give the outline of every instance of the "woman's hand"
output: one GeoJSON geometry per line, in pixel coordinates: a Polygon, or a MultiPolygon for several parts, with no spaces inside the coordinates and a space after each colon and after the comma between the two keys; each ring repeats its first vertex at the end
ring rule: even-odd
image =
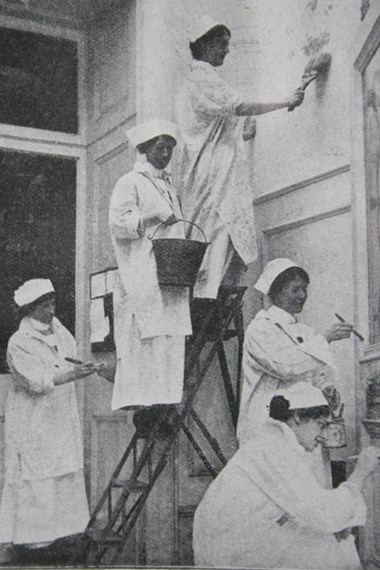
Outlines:
{"type": "Polygon", "coordinates": [[[257,130],[257,125],[255,117],[251,116],[245,117],[243,129],[243,134],[242,136],[244,141],[246,141],[255,138],[257,130]]]}
{"type": "Polygon", "coordinates": [[[75,378],[76,379],[80,379],[92,374],[96,373],[99,371],[100,365],[97,364],[93,362],[87,362],[80,365],[76,365],[73,370],[72,373],[74,374],[75,378]]]}
{"type": "Polygon", "coordinates": [[[164,221],[164,225],[166,226],[175,224],[178,220],[178,219],[173,213],[171,216],[164,221]]]}
{"type": "Polygon", "coordinates": [[[146,223],[150,224],[154,222],[160,223],[164,223],[172,216],[168,216],[167,210],[163,211],[156,210],[158,211],[152,212],[152,211],[142,216],[142,224],[145,225],[146,223]]]}
{"type": "Polygon", "coordinates": [[[338,323],[334,323],[323,335],[329,343],[331,342],[349,338],[351,334],[353,329],[353,325],[349,323],[345,322],[340,322],[338,323]]]}
{"type": "Polygon", "coordinates": [[[352,533],[352,529],[351,528],[347,528],[343,530],[336,533],[334,533],[336,540],[339,542],[348,538],[352,533]]]}
{"type": "Polygon", "coordinates": [[[54,381],[54,385],[61,385],[72,382],[98,372],[100,366],[92,362],[88,362],[79,365],[75,365],[72,370],[60,373],[55,376],[54,381]]]}
{"type": "Polygon", "coordinates": [[[325,387],[322,391],[322,392],[326,399],[329,405],[331,412],[333,412],[337,410],[340,404],[341,400],[340,395],[338,391],[333,385],[330,385],[325,387]]]}
{"type": "Polygon", "coordinates": [[[108,381],[112,383],[114,383],[114,379],[116,370],[116,366],[112,364],[110,364],[100,363],[98,367],[97,374],[108,381]]]}
{"type": "Polygon", "coordinates": [[[366,447],[360,452],[356,466],[352,474],[348,479],[348,482],[354,483],[356,485],[361,488],[367,478],[374,470],[380,463],[380,448],[373,446],[366,447]]]}
{"type": "Polygon", "coordinates": [[[303,90],[299,88],[292,95],[287,102],[286,106],[292,109],[299,106],[303,103],[304,97],[304,92],[303,90]]]}

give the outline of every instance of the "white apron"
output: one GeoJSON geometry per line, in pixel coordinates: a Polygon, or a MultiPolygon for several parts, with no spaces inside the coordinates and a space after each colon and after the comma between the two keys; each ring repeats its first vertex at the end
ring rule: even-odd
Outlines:
{"type": "MultiPolygon", "coordinates": [[[[114,291],[115,335],[117,365],[112,402],[112,410],[127,406],[180,403],[182,397],[184,369],[185,336],[192,333],[190,317],[188,288],[178,287],[159,287],[152,243],[149,238],[160,223],[174,213],[178,218],[182,217],[175,191],[166,173],[155,169],[148,162],[135,164],[135,170],[121,177],[114,188],[111,199],[109,216],[111,235],[120,274],[114,291]],[[143,228],[142,219],[148,219],[143,228]]],[[[183,224],[176,224],[161,228],[159,237],[184,237],[183,224]]]]}

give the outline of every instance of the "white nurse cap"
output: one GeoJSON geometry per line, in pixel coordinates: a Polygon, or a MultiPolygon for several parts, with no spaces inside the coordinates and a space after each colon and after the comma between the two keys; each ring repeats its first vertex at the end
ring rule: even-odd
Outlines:
{"type": "Polygon", "coordinates": [[[156,119],[144,122],[126,131],[127,137],[133,147],[135,147],[143,143],[162,135],[167,135],[176,140],[176,124],[173,122],[161,119],[156,119]]]}
{"type": "Polygon", "coordinates": [[[271,286],[277,277],[287,269],[291,267],[301,267],[291,260],[287,258],[277,258],[267,263],[260,277],[254,286],[256,289],[265,294],[268,294],[271,286]]]}
{"type": "Polygon", "coordinates": [[[290,410],[324,406],[328,406],[328,403],[321,390],[306,382],[299,382],[286,389],[278,390],[275,394],[275,396],[283,396],[289,403],[289,408],[290,410]]]}
{"type": "Polygon", "coordinates": [[[197,21],[189,33],[189,41],[192,43],[199,39],[209,31],[214,28],[218,26],[226,26],[215,20],[209,15],[205,15],[197,21]]]}
{"type": "Polygon", "coordinates": [[[16,290],[14,294],[14,299],[17,305],[20,307],[27,305],[35,301],[44,295],[50,293],[54,293],[54,288],[51,281],[48,279],[32,279],[27,281],[16,290]]]}

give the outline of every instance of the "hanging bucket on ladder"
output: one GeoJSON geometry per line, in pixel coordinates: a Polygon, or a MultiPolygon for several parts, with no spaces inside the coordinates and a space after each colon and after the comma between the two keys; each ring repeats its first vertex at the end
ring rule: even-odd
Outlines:
{"type": "Polygon", "coordinates": [[[195,226],[201,232],[204,242],[181,238],[154,238],[157,232],[166,223],[161,223],[156,229],[154,233],[149,239],[151,238],[157,267],[158,281],[160,285],[165,285],[189,287],[194,285],[200,267],[208,245],[204,232],[196,223],[185,220],[179,219],[175,223],[181,222],[188,223],[195,226]]]}

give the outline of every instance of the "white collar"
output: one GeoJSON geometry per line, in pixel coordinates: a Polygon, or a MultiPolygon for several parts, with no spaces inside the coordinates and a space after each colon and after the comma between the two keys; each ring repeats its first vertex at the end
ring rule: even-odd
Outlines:
{"type": "Polygon", "coordinates": [[[297,323],[297,321],[296,317],[275,305],[272,305],[266,312],[268,316],[280,324],[293,324],[297,323]]]}
{"type": "Polygon", "coordinates": [[[134,166],[134,171],[139,172],[145,173],[149,175],[153,178],[157,178],[166,180],[170,177],[170,173],[163,169],[159,169],[155,168],[152,164],[147,161],[137,160],[134,166]]]}
{"type": "Polygon", "coordinates": [[[207,62],[194,59],[193,58],[192,65],[192,69],[200,68],[201,69],[211,70],[215,71],[215,67],[211,65],[211,64],[207,62]]]}
{"type": "Polygon", "coordinates": [[[25,316],[22,320],[19,326],[19,331],[31,335],[46,339],[53,336],[57,331],[57,324],[59,323],[58,318],[54,317],[51,325],[47,325],[36,320],[31,318],[30,316],[25,316]]]}
{"type": "MultiPolygon", "coordinates": [[[[300,455],[305,455],[306,451],[298,441],[296,436],[292,429],[285,423],[281,421],[275,420],[272,418],[268,418],[263,427],[267,426],[267,430],[271,426],[275,426],[282,431],[285,438],[291,446],[296,452],[296,453],[300,455]]],[[[277,439],[277,434],[276,437],[277,439]]]]}
{"type": "Polygon", "coordinates": [[[30,316],[30,323],[34,329],[43,334],[53,334],[52,322],[51,324],[46,324],[34,319],[30,316]]]}

